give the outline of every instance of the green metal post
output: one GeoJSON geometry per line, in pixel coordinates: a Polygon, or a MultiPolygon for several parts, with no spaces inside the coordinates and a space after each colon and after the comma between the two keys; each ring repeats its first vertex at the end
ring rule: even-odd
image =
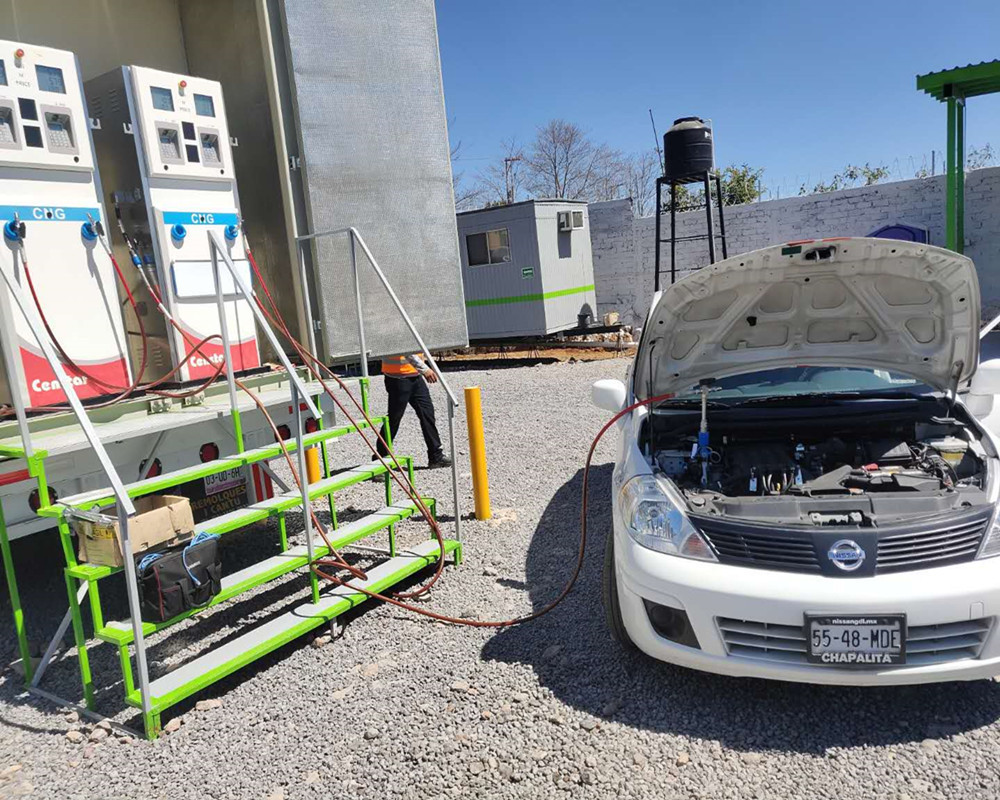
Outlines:
{"type": "Polygon", "coordinates": [[[956,170],[955,199],[956,203],[955,222],[956,253],[964,253],[964,197],[965,161],[965,98],[956,98],[956,143],[955,154],[956,170]]]}
{"type": "Polygon", "coordinates": [[[123,676],[126,698],[135,691],[134,679],[132,670],[129,650],[128,645],[119,645],[119,657],[123,676]]]}
{"type": "Polygon", "coordinates": [[[80,670],[81,681],[83,686],[85,703],[90,710],[95,710],[95,695],[86,646],[86,641],[81,612],[76,595],[76,583],[70,575],[66,574],[65,578],[71,614],[75,642],[80,670]]]}
{"type": "Polygon", "coordinates": [[[88,593],[91,609],[93,627],[96,635],[98,631],[104,627],[103,614],[100,599],[97,581],[88,581],[88,593]]]}
{"type": "Polygon", "coordinates": [[[29,685],[33,675],[33,668],[24,620],[14,568],[12,555],[2,507],[2,501],[0,501],[0,548],[13,614],[16,634],[24,672],[25,685],[29,685]]]}
{"type": "Polygon", "coordinates": [[[238,454],[242,454],[245,450],[244,441],[240,413],[238,409],[234,408],[232,410],[232,416],[235,440],[238,454]]]}
{"type": "Polygon", "coordinates": [[[282,552],[286,551],[288,548],[286,520],[285,513],[281,512],[278,516],[279,524],[279,533],[282,552]]]}
{"type": "Polygon", "coordinates": [[[359,383],[360,387],[362,408],[366,414],[370,413],[368,396],[369,392],[369,378],[361,377],[359,383]]]}
{"type": "Polygon", "coordinates": [[[946,193],[946,248],[958,252],[957,227],[957,160],[956,156],[957,128],[957,98],[949,96],[946,101],[947,110],[946,193]]]}

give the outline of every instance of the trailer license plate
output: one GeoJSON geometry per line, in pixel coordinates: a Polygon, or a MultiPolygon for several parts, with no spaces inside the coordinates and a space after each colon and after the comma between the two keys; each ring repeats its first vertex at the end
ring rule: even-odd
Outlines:
{"type": "Polygon", "coordinates": [[[886,615],[806,616],[805,620],[808,637],[808,658],[811,662],[833,666],[879,666],[905,664],[906,618],[904,614],[886,615]]]}

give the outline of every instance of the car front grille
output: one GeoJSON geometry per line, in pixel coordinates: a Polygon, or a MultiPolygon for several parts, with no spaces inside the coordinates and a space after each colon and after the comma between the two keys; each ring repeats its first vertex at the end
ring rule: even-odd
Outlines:
{"type": "MultiPolygon", "coordinates": [[[[721,617],[716,617],[716,623],[729,655],[782,663],[811,666],[825,666],[807,660],[807,638],[804,625],[788,625],[721,617]]],[[[922,666],[977,658],[992,625],[992,617],[975,620],[929,625],[907,627],[906,651],[906,666],[922,666]]]]}
{"type": "Polygon", "coordinates": [[[942,521],[924,521],[882,529],[843,527],[769,526],[735,520],[692,516],[692,520],[705,537],[722,563],[805,573],[820,573],[841,577],[850,574],[831,569],[827,553],[831,538],[857,538],[867,536],[877,540],[873,570],[866,570],[866,574],[882,574],[943,566],[971,561],[975,558],[990,521],[992,509],[984,508],[942,521]]]}
{"type": "Polygon", "coordinates": [[[971,520],[963,524],[952,526],[945,525],[916,533],[904,533],[883,535],[878,538],[877,571],[883,573],[943,565],[972,560],[977,553],[989,520],[990,519],[971,520]]]}
{"type": "Polygon", "coordinates": [[[780,569],[801,572],[820,572],[821,568],[816,553],[816,549],[808,530],[803,536],[773,534],[764,529],[752,530],[746,525],[738,526],[721,523],[704,524],[699,518],[697,525],[723,563],[741,563],[763,568],[780,569]]]}

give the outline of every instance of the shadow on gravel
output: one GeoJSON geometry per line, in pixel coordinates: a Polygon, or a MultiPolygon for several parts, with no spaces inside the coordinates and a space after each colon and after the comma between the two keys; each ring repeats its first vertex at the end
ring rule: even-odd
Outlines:
{"type": "MultiPolygon", "coordinates": [[[[721,677],[667,665],[642,655],[628,656],[619,649],[606,630],[601,599],[601,573],[606,535],[611,526],[610,487],[612,464],[592,468],[588,541],[583,569],[575,589],[559,607],[536,621],[497,633],[482,650],[484,659],[532,665],[542,685],[568,706],[633,727],[717,741],[730,748],[742,750],[783,750],[816,755],[831,747],[883,745],[945,737],[988,725],[1000,718],[1000,683],[990,681],[879,688],[828,687],[721,677]],[[556,644],[562,649],[547,660],[542,653],[556,644]]],[[[556,492],[543,514],[526,553],[527,587],[536,611],[554,599],[572,570],[577,551],[582,470],[556,492]]]]}

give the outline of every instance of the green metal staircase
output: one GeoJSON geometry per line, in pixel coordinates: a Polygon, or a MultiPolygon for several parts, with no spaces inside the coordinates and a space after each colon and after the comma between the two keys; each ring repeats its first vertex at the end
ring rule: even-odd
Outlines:
{"type": "MultiPolygon", "coordinates": [[[[437,541],[428,541],[399,554],[395,541],[395,524],[420,513],[413,501],[393,502],[391,476],[380,462],[370,462],[326,475],[308,486],[309,501],[329,499],[333,528],[326,536],[337,550],[387,529],[389,559],[368,572],[367,581],[353,579],[352,583],[378,593],[434,563],[440,555],[437,541]],[[345,525],[337,526],[334,494],[347,488],[377,478],[384,479],[385,506],[345,525]]],[[[316,576],[310,571],[311,598],[295,600],[289,610],[149,683],[149,705],[143,715],[146,734],[152,739],[159,731],[162,711],[270,652],[323,625],[367,599],[366,594],[341,586],[321,594],[316,576]]],[[[99,583],[125,568],[78,563],[68,516],[73,510],[103,509],[117,502],[112,489],[101,489],[67,497],[39,509],[38,514],[56,520],[66,561],[65,576],[85,702],[92,709],[96,698],[82,613],[77,601],[78,585],[86,583],[95,638],[118,647],[127,703],[142,709],[142,695],[135,683],[131,651],[136,639],[131,621],[105,621],[99,583]]],[[[198,524],[195,531],[228,536],[276,517],[281,552],[224,577],[221,592],[204,608],[185,612],[166,622],[142,622],[142,635],[154,635],[217,606],[234,601],[255,588],[310,565],[307,543],[289,548],[285,515],[302,510],[303,495],[297,488],[198,524]]],[[[283,456],[278,443],[124,485],[129,498],[164,492],[190,481],[283,456]]],[[[367,427],[366,423],[333,427],[302,436],[302,447],[314,447],[367,427]]],[[[331,554],[321,536],[313,533],[313,560],[331,554]]],[[[455,540],[445,540],[445,555],[461,560],[461,545],[455,540]]],[[[413,465],[411,457],[397,458],[413,481],[413,465]]],[[[297,442],[293,438],[283,443],[290,452],[297,450],[297,442]]],[[[433,513],[437,502],[426,496],[422,500],[433,513]]]]}
{"type": "MultiPolygon", "coordinates": [[[[68,625],[72,624],[85,703],[90,712],[95,709],[95,693],[80,602],[87,596],[96,639],[117,646],[127,704],[141,709],[146,736],[153,739],[160,731],[160,716],[165,710],[280,647],[325,624],[369,598],[361,589],[379,593],[449,555],[457,565],[462,556],[457,466],[451,467],[456,539],[428,540],[401,553],[396,548],[395,525],[420,513],[413,502],[393,502],[390,470],[377,461],[331,473],[325,445],[334,438],[361,433],[368,423],[342,425],[305,433],[301,414],[306,407],[321,422],[316,387],[309,388],[288,359],[217,234],[209,234],[218,307],[223,308],[220,263],[229,272],[238,292],[247,302],[287,375],[296,427],[283,447],[297,454],[302,486],[198,524],[195,532],[230,536],[256,524],[277,518],[280,553],[223,577],[221,592],[204,608],[185,612],[163,623],[143,622],[140,617],[140,602],[129,529],[135,498],[165,492],[188,482],[236,469],[244,469],[284,456],[280,443],[245,450],[235,380],[230,364],[225,363],[231,422],[237,454],[130,483],[122,482],[102,439],[79,400],[33,308],[14,279],[0,264],[0,274],[67,397],[82,433],[99,462],[110,486],[51,501],[44,470],[45,451],[34,448],[25,408],[15,401],[21,448],[0,446],[0,458],[23,458],[43,500],[39,515],[56,521],[66,564],[64,571],[69,609],[34,676],[8,539],[0,507],[0,544],[28,690],[66,704],[37,686],[68,625]],[[309,569],[309,597],[289,598],[289,608],[162,676],[150,680],[145,639],[225,603],[240,603],[251,590],[301,569],[339,549],[383,531],[388,531],[387,559],[366,572],[366,580],[356,579],[321,592],[316,574],[309,569]],[[92,510],[118,515],[125,567],[119,568],[78,562],[68,515],[92,510]],[[377,477],[384,479],[384,506],[362,518],[338,527],[334,494],[377,477]],[[128,621],[104,621],[99,583],[119,573],[124,573],[130,614],[128,621]],[[329,499],[332,525],[328,543],[313,532],[310,511],[314,502],[329,499]],[[305,452],[310,446],[323,448],[324,477],[308,485],[305,452]],[[305,543],[289,548],[286,514],[302,511],[305,543]]],[[[359,246],[430,364],[436,369],[434,361],[364,241],[354,228],[297,236],[300,248],[316,237],[349,233],[352,253],[359,246]]],[[[367,411],[368,375],[363,320],[359,312],[358,325],[362,368],[361,405],[367,411]]],[[[458,399],[442,379],[448,402],[449,439],[454,460],[454,418],[458,399]]],[[[413,485],[413,466],[411,458],[396,457],[413,485]]],[[[224,353],[230,349],[224,317],[220,315],[224,353]]],[[[357,305],[361,309],[357,264],[353,264],[357,305]]],[[[435,514],[436,501],[422,497],[424,505],[435,514]]],[[[375,426],[384,423],[386,418],[373,418],[375,426]]]]}

